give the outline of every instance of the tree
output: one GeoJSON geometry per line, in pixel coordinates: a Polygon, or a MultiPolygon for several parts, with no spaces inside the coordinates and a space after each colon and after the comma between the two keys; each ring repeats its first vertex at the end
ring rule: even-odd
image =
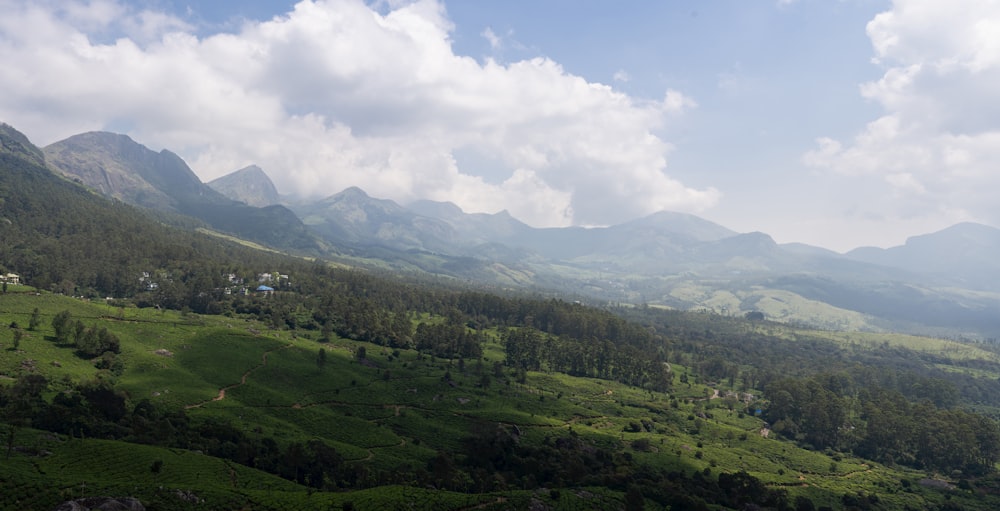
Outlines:
{"type": "Polygon", "coordinates": [[[794,501],[795,507],[795,511],[813,511],[816,509],[814,503],[807,497],[801,495],[796,497],[794,501]]]}
{"type": "Polygon", "coordinates": [[[637,485],[630,485],[625,495],[625,507],[626,511],[641,511],[645,509],[645,503],[644,498],[640,489],[637,485]]]}
{"type": "Polygon", "coordinates": [[[35,331],[40,325],[41,321],[40,316],[40,310],[36,307],[33,311],[31,317],[29,321],[29,325],[28,329],[31,331],[35,331]]]}
{"type": "Polygon", "coordinates": [[[327,362],[327,352],[323,347],[319,348],[316,363],[320,370],[324,369],[327,362]]]}
{"type": "Polygon", "coordinates": [[[35,414],[44,404],[41,394],[46,390],[48,382],[42,375],[31,373],[21,376],[13,386],[0,396],[0,402],[4,403],[1,416],[8,425],[7,448],[7,457],[9,458],[14,446],[15,437],[18,430],[22,427],[29,427],[35,414]]]}
{"type": "Polygon", "coordinates": [[[69,341],[69,337],[72,330],[71,314],[67,309],[56,314],[50,323],[55,331],[55,337],[58,342],[64,343],[69,341]]]}
{"type": "Polygon", "coordinates": [[[154,480],[158,480],[158,478],[162,470],[163,465],[163,461],[158,459],[158,460],[153,461],[150,467],[150,471],[154,476],[154,480]]]}
{"type": "Polygon", "coordinates": [[[75,344],[80,354],[91,357],[95,357],[103,354],[107,352],[116,353],[120,353],[120,342],[116,336],[112,334],[105,328],[92,327],[88,328],[84,327],[82,322],[77,321],[77,334],[75,340],[75,344]]]}
{"type": "Polygon", "coordinates": [[[24,334],[22,330],[18,329],[15,329],[13,335],[13,346],[15,350],[19,348],[22,338],[24,334]]]}

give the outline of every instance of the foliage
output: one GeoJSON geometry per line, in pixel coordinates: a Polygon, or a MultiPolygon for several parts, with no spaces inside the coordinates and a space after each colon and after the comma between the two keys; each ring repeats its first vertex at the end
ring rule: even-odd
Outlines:
{"type": "MultiPolygon", "coordinates": [[[[39,295],[16,292],[0,296],[0,324],[27,323],[30,329],[1,329],[2,341],[20,339],[20,348],[0,351],[0,399],[9,460],[0,464],[0,477],[21,496],[47,477],[65,493],[86,476],[102,489],[130,492],[114,480],[127,472],[140,485],[174,480],[198,487],[215,508],[268,508],[390,507],[413,501],[450,509],[530,507],[534,500],[559,508],[638,508],[649,503],[677,509],[834,506],[935,508],[947,497],[966,506],[995,507],[993,497],[902,486],[936,472],[962,477],[968,489],[991,482],[999,444],[995,421],[971,408],[1000,409],[1000,362],[985,356],[960,359],[942,351],[910,349],[900,343],[840,342],[828,335],[742,319],[629,307],[603,309],[554,299],[471,290],[444,283],[345,269],[260,251],[162,225],[134,208],[97,198],[50,173],[27,156],[0,154],[2,212],[0,258],[36,286],[39,295]],[[92,459],[59,458],[60,466],[26,452],[35,428],[61,436],[60,456],[89,451],[92,459]],[[264,272],[288,274],[272,295],[241,294],[264,272]],[[142,454],[121,460],[130,447],[142,454]]],[[[37,500],[27,507],[51,508],[50,502],[37,500]]]]}

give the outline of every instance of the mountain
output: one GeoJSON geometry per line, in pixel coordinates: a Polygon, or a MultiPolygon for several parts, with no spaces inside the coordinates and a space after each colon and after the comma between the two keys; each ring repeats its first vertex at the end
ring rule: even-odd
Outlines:
{"type": "Polygon", "coordinates": [[[129,136],[104,132],[87,132],[44,147],[45,159],[54,170],[106,196],[151,209],[180,212],[184,204],[208,193],[208,200],[223,200],[222,196],[205,187],[179,156],[167,150],[157,153],[135,142],[129,136]]]}
{"type": "Polygon", "coordinates": [[[377,246],[403,250],[452,251],[457,242],[457,233],[446,222],[414,213],[390,200],[374,199],[357,187],[352,187],[319,201],[291,206],[304,222],[327,241],[358,246],[377,246]]]}
{"type": "Polygon", "coordinates": [[[511,216],[506,210],[494,214],[476,213],[466,213],[453,203],[424,200],[418,200],[405,207],[416,214],[435,219],[445,222],[453,229],[463,245],[471,246],[514,240],[533,229],[511,216]]]}
{"type": "Polygon", "coordinates": [[[848,258],[873,264],[899,268],[927,275],[954,285],[973,289],[1000,292],[1000,238],[1000,229],[974,223],[960,223],[937,232],[908,238],[904,245],[885,249],[866,247],[853,250],[847,254],[848,258]]]}
{"type": "Polygon", "coordinates": [[[45,167],[45,159],[44,154],[40,149],[30,142],[28,138],[11,126],[4,123],[0,123],[0,153],[23,161],[34,166],[41,167],[45,167]]]}
{"type": "Polygon", "coordinates": [[[91,190],[54,173],[41,158],[44,153],[11,126],[0,125],[0,240],[0,265],[4,270],[19,274],[27,284],[43,290],[51,290],[74,296],[107,297],[133,296],[144,289],[139,279],[143,272],[163,271],[166,276],[158,296],[148,298],[156,305],[171,306],[187,295],[197,296],[199,292],[212,292],[213,282],[236,260],[262,267],[276,267],[276,255],[246,248],[198,233],[167,226],[154,217],[151,211],[97,195],[91,190]],[[207,283],[197,292],[185,293],[180,277],[168,287],[166,282],[171,274],[184,277],[189,285],[207,283]]]}
{"type": "Polygon", "coordinates": [[[674,256],[692,245],[707,241],[714,241],[737,234],[725,228],[691,215],[669,212],[660,212],[626,223],[608,227],[592,228],[574,227],[560,228],[522,229],[510,236],[495,241],[503,242],[529,249],[549,258],[564,261],[615,262],[622,257],[644,256],[661,259],[674,256]]]}
{"type": "Polygon", "coordinates": [[[104,132],[90,132],[74,136],[46,147],[43,151],[49,166],[61,174],[105,195],[128,203],[158,211],[189,216],[199,219],[212,228],[275,247],[306,252],[315,252],[320,249],[318,243],[294,213],[282,206],[255,207],[231,200],[202,182],[179,156],[167,150],[155,152],[123,135],[104,132]]]}
{"type": "Polygon", "coordinates": [[[206,184],[230,199],[258,207],[264,207],[278,204],[281,200],[273,183],[260,167],[251,165],[211,181],[206,184]]]}
{"type": "Polygon", "coordinates": [[[552,289],[600,300],[658,304],[685,309],[711,309],[730,315],[765,309],[769,318],[823,327],[879,330],[892,329],[935,334],[962,332],[1000,333],[999,296],[966,284],[977,275],[989,275],[991,256],[999,251],[991,244],[990,231],[959,226],[955,233],[912,241],[908,254],[915,247],[927,255],[893,259],[899,249],[865,259],[856,254],[846,255],[802,244],[778,244],[764,232],[739,233],[695,216],[663,211],[624,224],[598,228],[532,228],[506,214],[467,214],[452,203],[417,201],[406,207],[370,197],[359,189],[349,189],[316,205],[305,219],[313,227],[323,226],[322,235],[367,247],[368,255],[402,261],[426,271],[457,276],[489,284],[552,289]],[[414,261],[412,254],[393,254],[392,250],[431,250],[446,259],[414,261]],[[964,247],[961,251],[951,250],[952,260],[930,250],[940,246],[964,247]],[[467,256],[473,259],[460,264],[444,256],[467,256]],[[428,218],[447,224],[448,231],[428,218]],[[960,276],[959,263],[969,275],[960,276]],[[382,252],[371,252],[373,246],[381,247],[382,252]]]}
{"type": "MultiPolygon", "coordinates": [[[[686,309],[707,309],[733,315],[766,309],[768,318],[829,328],[898,329],[921,333],[967,334],[966,327],[984,335],[1000,335],[1000,264],[995,256],[1000,250],[1000,230],[966,223],[935,233],[911,238],[904,246],[887,249],[859,249],[845,255],[801,244],[780,245],[764,232],[739,233],[692,215],[665,211],[611,227],[533,228],[505,212],[467,214],[451,202],[417,201],[405,207],[392,201],[371,197],[359,188],[350,188],[322,200],[257,208],[232,199],[263,204],[276,200],[272,183],[259,168],[250,166],[211,183],[230,196],[201,183],[181,159],[169,151],[153,152],[122,135],[87,132],[44,149],[49,166],[106,195],[162,211],[180,212],[200,219],[213,228],[283,249],[323,254],[351,264],[452,277],[491,286],[525,288],[601,301],[654,304],[686,309]]],[[[11,136],[4,145],[37,162],[40,155],[11,136]]]]}
{"type": "MultiPolygon", "coordinates": [[[[149,210],[107,198],[52,172],[26,137],[0,124],[0,262],[43,293],[17,284],[0,296],[0,370],[6,455],[0,459],[0,509],[42,509],[95,506],[99,495],[128,495],[128,505],[162,509],[187,508],[196,500],[200,509],[368,509],[612,509],[627,508],[744,509],[751,507],[814,509],[856,504],[891,509],[997,509],[996,496],[984,490],[995,486],[1000,443],[995,423],[968,410],[995,410],[1000,402],[1000,360],[989,346],[893,335],[835,334],[711,314],[686,314],[655,307],[597,308],[547,297],[511,296],[337,268],[248,247],[158,223],[149,210]],[[285,274],[277,294],[238,292],[264,271],[285,274]],[[960,477],[964,490],[946,485],[960,477]],[[928,450],[928,437],[943,440],[928,450]]],[[[659,233],[661,245],[711,260],[760,259],[773,273],[785,250],[764,233],[696,236],[658,216],[646,233],[659,233]]],[[[416,230],[426,218],[352,189],[333,200],[360,237],[368,226],[412,220],[416,230]]],[[[928,288],[898,284],[889,290],[903,302],[952,300],[928,288]]],[[[750,288],[726,278],[733,295],[750,288]]],[[[794,300],[788,292],[755,301],[794,300]]],[[[852,282],[833,282],[854,293],[852,282]]],[[[641,284],[661,277],[637,276],[641,284]]]]}

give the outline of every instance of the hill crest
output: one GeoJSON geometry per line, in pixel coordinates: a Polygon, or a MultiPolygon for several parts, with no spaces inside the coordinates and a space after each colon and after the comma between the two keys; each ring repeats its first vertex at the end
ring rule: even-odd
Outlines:
{"type": "Polygon", "coordinates": [[[251,165],[206,183],[210,187],[229,198],[252,206],[263,207],[279,204],[281,199],[275,186],[267,174],[258,165],[251,165]]]}

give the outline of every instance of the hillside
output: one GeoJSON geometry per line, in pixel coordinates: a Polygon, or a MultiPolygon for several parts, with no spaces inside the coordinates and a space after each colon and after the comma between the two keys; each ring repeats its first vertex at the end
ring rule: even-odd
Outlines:
{"type": "Polygon", "coordinates": [[[277,248],[314,254],[320,250],[320,246],[297,217],[285,207],[276,204],[259,208],[231,200],[202,182],[179,156],[169,151],[154,152],[124,135],[102,132],[91,132],[74,136],[46,147],[44,151],[46,162],[59,173],[108,197],[149,209],[194,217],[215,229],[230,233],[277,248]]]}
{"type": "Polygon", "coordinates": [[[102,194],[128,203],[153,209],[168,209],[178,213],[185,203],[202,194],[201,182],[180,157],[166,149],[157,153],[135,142],[125,135],[102,132],[90,132],[74,136],[46,147],[44,151],[46,160],[56,171],[102,194]]]}
{"type": "MultiPolygon", "coordinates": [[[[660,508],[699,509],[995,509],[1000,503],[996,465],[1000,458],[1000,349],[992,342],[960,342],[895,334],[818,331],[767,321],[767,316],[674,311],[652,306],[589,307],[583,303],[414,275],[368,272],[295,258],[160,224],[145,210],[100,196],[39,166],[39,151],[11,127],[0,129],[0,270],[19,274],[26,285],[5,282],[0,298],[0,427],[7,448],[0,466],[1,508],[52,509],[69,498],[125,495],[156,509],[235,509],[582,509],[660,508]]],[[[748,261],[781,248],[764,234],[726,235],[706,224],[682,221],[689,244],[724,262],[734,248],[748,261]]],[[[740,289],[699,296],[709,286],[678,289],[678,299],[772,311],[807,293],[806,281],[800,295],[763,290],[748,298],[740,289]]],[[[354,190],[345,203],[366,220],[399,212],[354,190]]],[[[674,231],[674,217],[662,216],[635,228],[674,231]]],[[[904,286],[881,291],[913,300],[904,286]]]]}
{"type": "Polygon", "coordinates": [[[153,298],[166,306],[187,298],[202,277],[208,287],[220,279],[220,272],[233,270],[249,262],[271,267],[277,258],[271,254],[247,249],[200,234],[166,226],[136,207],[103,199],[79,185],[58,177],[40,163],[41,152],[10,126],[2,125],[0,131],[0,198],[0,266],[9,271],[17,273],[34,287],[75,295],[100,296],[132,296],[148,287],[140,279],[144,273],[157,272],[169,277],[171,285],[158,288],[153,298]]]}
{"type": "MultiPolygon", "coordinates": [[[[322,343],[318,331],[271,327],[250,317],[203,316],[91,303],[59,296],[10,293],[0,296],[0,320],[25,325],[17,348],[0,350],[0,373],[12,378],[9,392],[28,392],[28,380],[66,397],[36,403],[32,426],[58,432],[56,437],[22,427],[13,430],[13,454],[0,462],[4,507],[52,508],[70,495],[130,495],[149,507],[175,509],[196,498],[203,509],[326,509],[332,506],[374,509],[405,505],[421,509],[619,509],[641,498],[647,508],[665,504],[702,510],[706,504],[737,510],[747,503],[774,510],[783,502],[842,510],[861,503],[878,509],[937,508],[949,502],[967,509],[991,509],[1000,501],[988,494],[992,478],[964,474],[978,490],[958,489],[956,480],[924,485],[938,476],[903,466],[890,467],[839,451],[811,451],[779,434],[780,420],[769,427],[753,410],[771,401],[747,395],[738,374],[731,384],[717,378],[713,360],[685,362],[690,336],[676,346],[670,386],[659,392],[598,377],[571,376],[549,367],[519,369],[510,334],[491,328],[480,331],[481,358],[448,358],[423,343],[418,324],[415,349],[335,337],[322,343]],[[58,336],[49,323],[62,310],[93,328],[105,328],[120,340],[121,350],[104,370],[58,336]],[[27,329],[35,309],[41,321],[35,329],[27,329]]],[[[799,348],[847,362],[855,351],[849,343],[762,324],[768,344],[793,358],[799,348]]],[[[741,324],[706,324],[674,315],[665,319],[675,326],[720,335],[741,324]]],[[[913,360],[959,346],[927,339],[913,360]]],[[[985,356],[996,376],[998,356],[970,352],[950,363],[960,369],[962,360],[985,356]]],[[[898,351],[915,340],[885,338],[900,359],[898,351]]],[[[0,346],[12,345],[11,328],[0,332],[0,346]]],[[[447,319],[427,317],[421,324],[447,326],[447,319]]],[[[266,305],[266,297],[245,302],[266,305]]]]}

